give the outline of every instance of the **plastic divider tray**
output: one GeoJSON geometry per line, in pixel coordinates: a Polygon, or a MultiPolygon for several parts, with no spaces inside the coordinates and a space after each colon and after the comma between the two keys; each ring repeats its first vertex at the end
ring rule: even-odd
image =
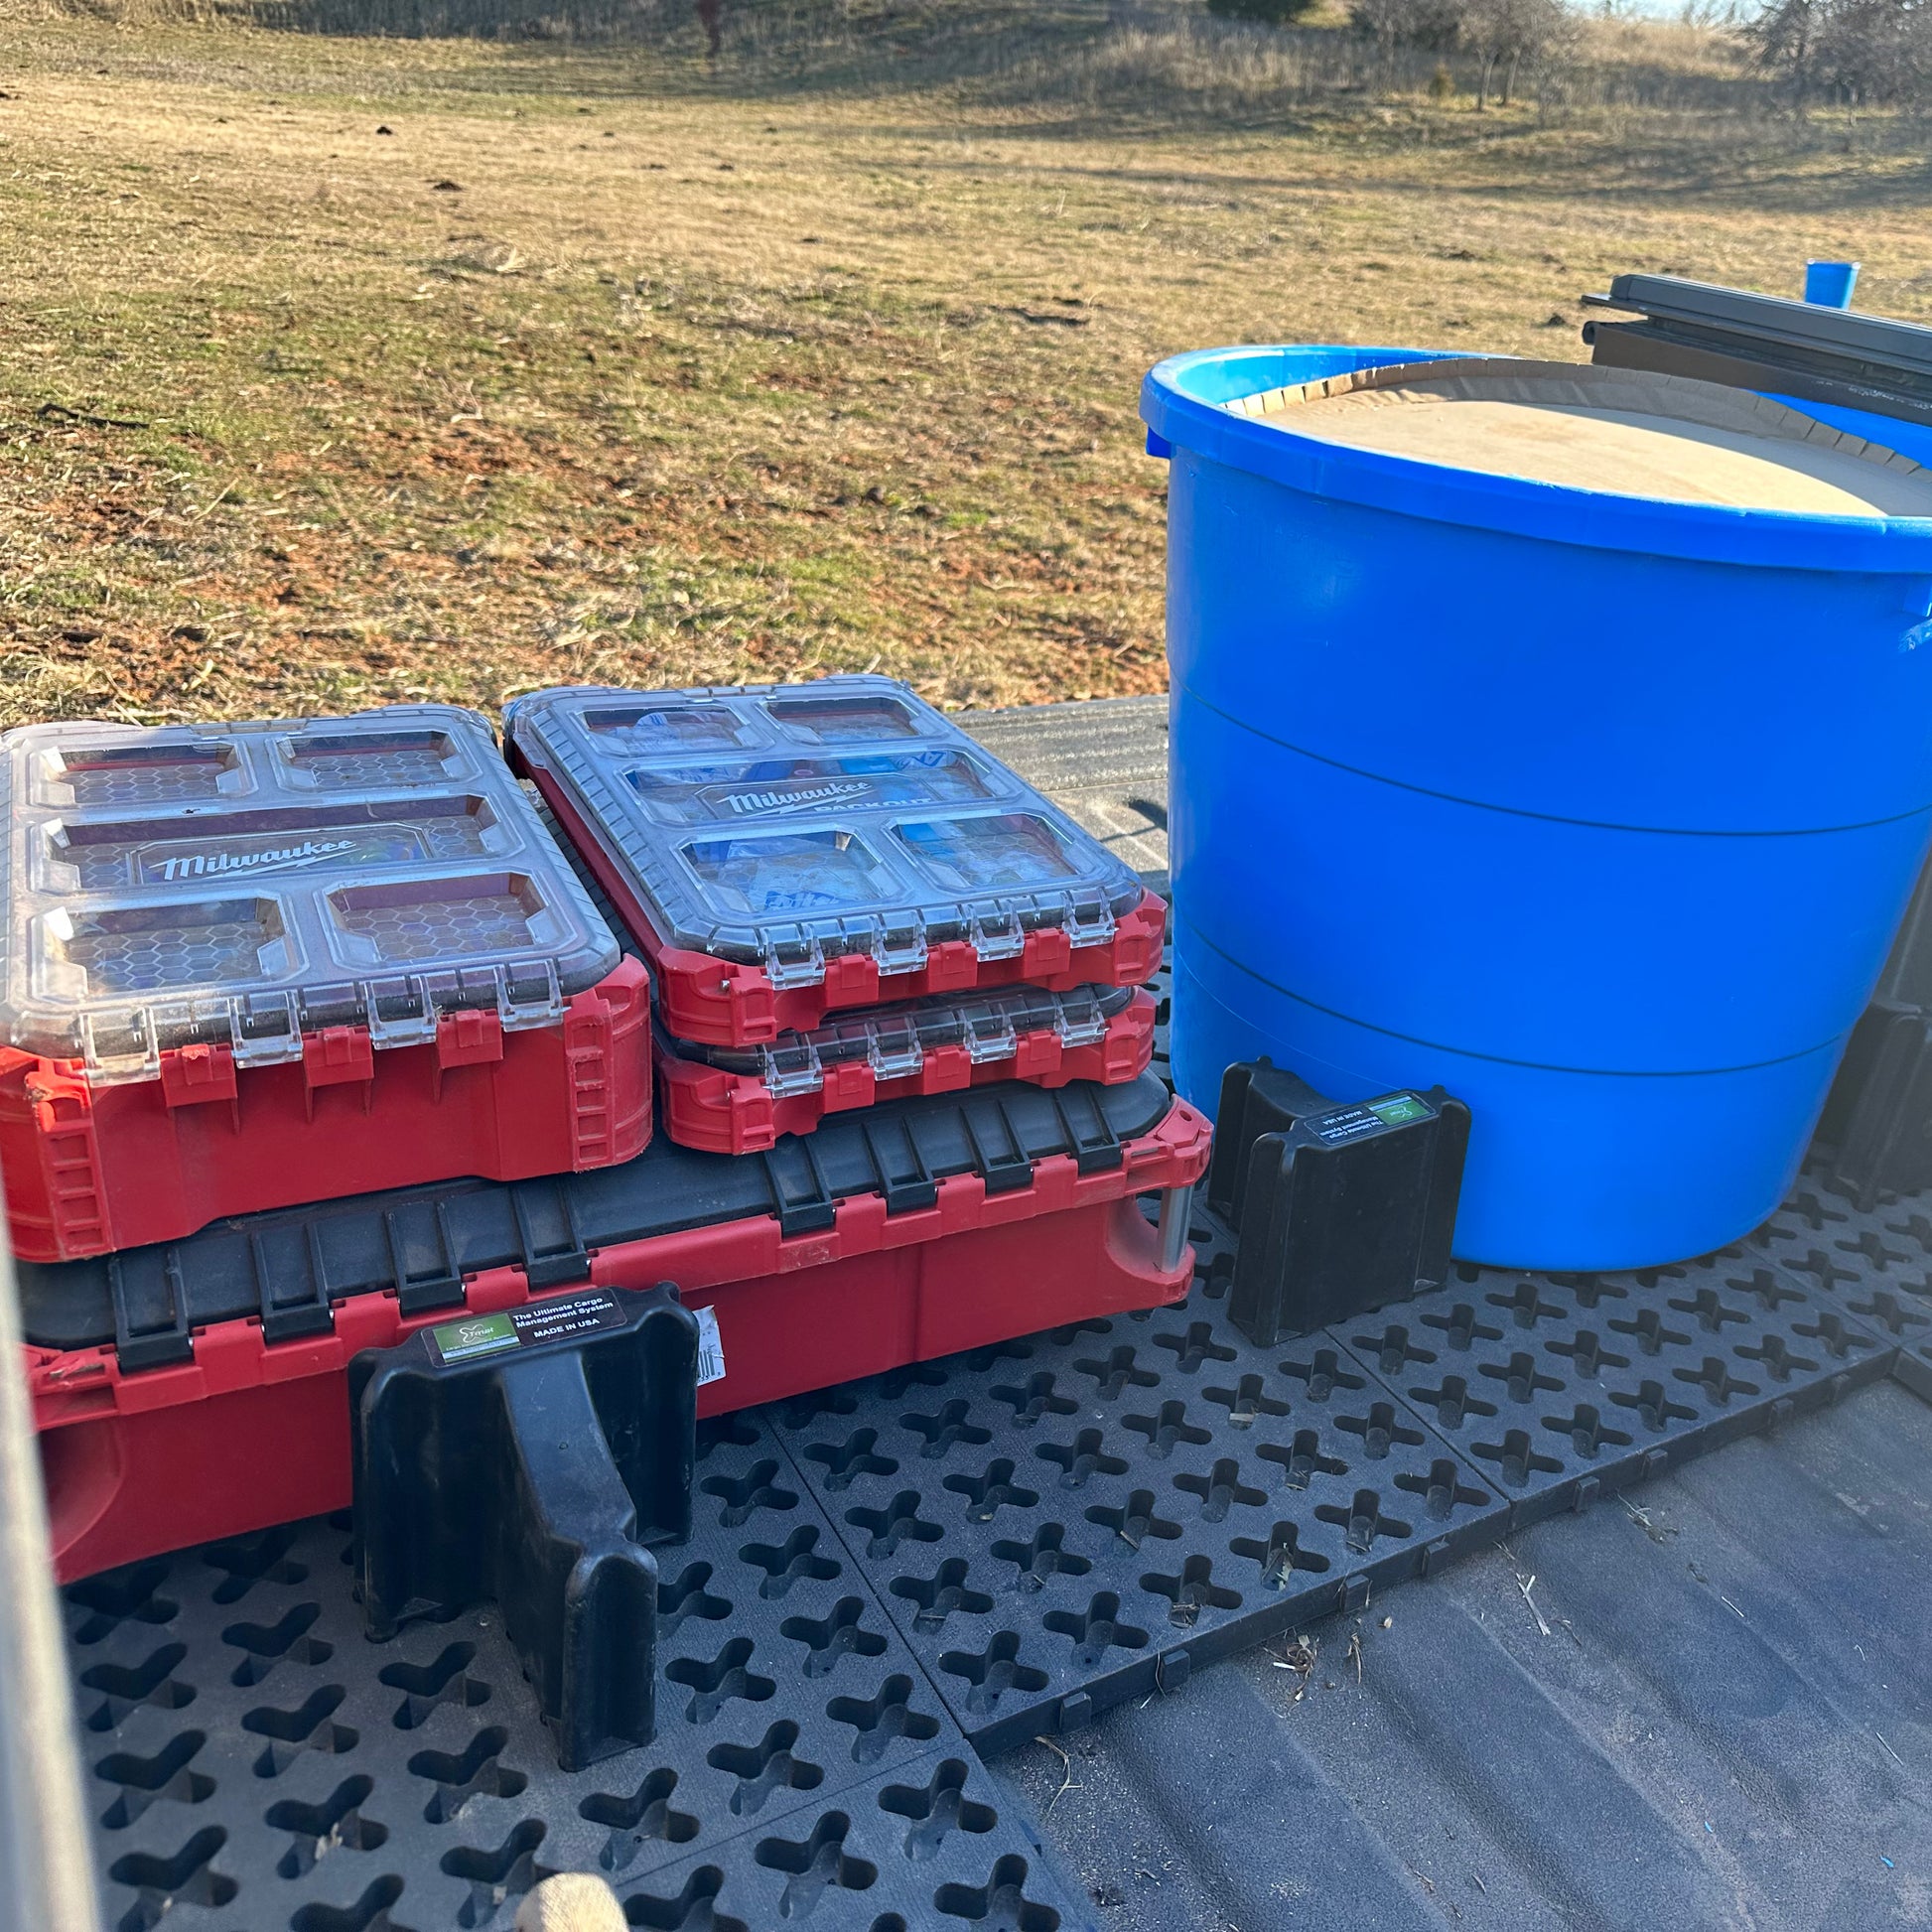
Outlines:
{"type": "Polygon", "coordinates": [[[657,1143],[623,1167],[504,1185],[464,1180],[228,1221],[184,1241],[100,1259],[20,1269],[22,1319],[60,1571],[67,1579],[154,1553],[343,1506],[350,1495],[345,1371],[351,1356],[464,1311],[484,1314],[575,1285],[641,1289],[668,1278],[715,1320],[724,1373],[699,1391],[701,1413],[717,1413],[1076,1316],[1169,1301],[1184,1292],[1190,1266],[1184,1240],[1165,1249],[1133,1198],[1154,1189],[1180,1203],[1206,1167],[1207,1124],[1149,1075],[1118,1087],[1077,1083],[1054,1093],[1014,1083],[960,1095],[889,1103],[759,1156],[732,1159],[657,1143]]]}
{"type": "Polygon", "coordinates": [[[781,1134],[808,1134],[827,1116],[913,1094],[941,1093],[1015,1079],[1049,1088],[1078,1079],[1116,1085],[1149,1070],[1157,1003],[1145,991],[1127,988],[1082,988],[1056,993],[1031,988],[996,989],[829,1018],[810,1032],[783,1034],[770,1045],[727,1049],[657,1037],[656,1054],[664,1131],[681,1144],[735,1155],[768,1149],[781,1134]]]}
{"type": "Polygon", "coordinates": [[[1165,905],[1079,826],[898,682],[879,677],[837,677],[806,685],[660,692],[555,689],[516,699],[506,713],[510,746],[644,945],[658,980],[661,1019],[673,1037],[715,1045],[748,1046],[818,1026],[827,1012],[990,985],[1140,984],[1160,965],[1165,905]]]}
{"type": "Polygon", "coordinates": [[[27,726],[0,739],[8,832],[3,885],[8,942],[0,983],[0,1150],[18,1252],[52,1260],[177,1237],[216,1216],[365,1187],[379,1174],[421,1180],[473,1170],[505,1176],[625,1160],[649,1135],[645,978],[627,963],[477,715],[447,706],[406,706],[340,719],[145,729],[88,724],[27,726]]]}

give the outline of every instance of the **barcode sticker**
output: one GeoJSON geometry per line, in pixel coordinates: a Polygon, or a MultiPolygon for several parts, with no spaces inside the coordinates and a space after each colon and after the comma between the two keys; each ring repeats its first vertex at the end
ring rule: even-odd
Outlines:
{"type": "Polygon", "coordinates": [[[725,1378],[726,1373],[725,1358],[715,1310],[708,1306],[695,1311],[698,1330],[697,1386],[702,1387],[725,1378]]]}

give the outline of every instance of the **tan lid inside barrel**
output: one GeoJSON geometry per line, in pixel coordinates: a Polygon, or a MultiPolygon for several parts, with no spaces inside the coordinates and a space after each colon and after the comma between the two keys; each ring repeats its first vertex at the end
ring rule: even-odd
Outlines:
{"type": "Polygon", "coordinates": [[[1498,358],[1456,358],[1362,370],[1231,402],[1228,409],[1309,437],[1456,469],[1528,479],[1587,490],[1689,503],[1853,516],[1932,516],[1932,472],[1888,449],[1842,432],[1764,397],[1701,380],[1608,367],[1498,358]]]}

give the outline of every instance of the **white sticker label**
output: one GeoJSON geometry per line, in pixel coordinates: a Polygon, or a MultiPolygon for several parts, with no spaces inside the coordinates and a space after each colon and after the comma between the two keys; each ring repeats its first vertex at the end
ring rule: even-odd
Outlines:
{"type": "Polygon", "coordinates": [[[697,1385],[701,1388],[725,1378],[726,1372],[725,1358],[715,1310],[708,1306],[695,1311],[698,1329],[697,1385]]]}

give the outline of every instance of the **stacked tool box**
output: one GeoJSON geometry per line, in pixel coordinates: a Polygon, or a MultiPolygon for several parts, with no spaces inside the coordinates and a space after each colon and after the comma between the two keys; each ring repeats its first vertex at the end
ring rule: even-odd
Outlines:
{"type": "Polygon", "coordinates": [[[514,707],[516,747],[579,852],[563,854],[479,717],[434,706],[322,722],[127,731],[97,725],[31,727],[0,740],[9,794],[9,958],[0,1009],[0,1141],[58,1560],[64,1578],[349,1502],[349,1359],[429,1329],[441,1358],[519,1341],[526,1306],[547,1334],[597,1330],[611,1293],[672,1280],[700,1323],[698,1411],[710,1415],[1054,1324],[1176,1300],[1188,1282],[1188,1192],[1206,1165],[1207,1125],[1147,1071],[1164,908],[1082,833],[897,684],[855,679],[749,693],[543,693],[514,707]],[[614,933],[564,856],[602,882],[630,930],[614,933]],[[649,963],[656,977],[659,1133],[651,1138],[649,963]],[[656,852],[617,808],[628,796],[658,833],[656,852]]]}
{"type": "Polygon", "coordinates": [[[503,764],[486,722],[456,707],[407,706],[343,719],[144,730],[91,724],[28,726],[0,740],[8,824],[6,955],[0,966],[0,1147],[15,1253],[33,1261],[63,1260],[181,1237],[220,1216],[476,1173],[501,1179],[608,1165],[633,1157],[650,1137],[647,989],[503,764]]]}
{"type": "Polygon", "coordinates": [[[1152,1055],[1154,1004],[1142,988],[1160,963],[1166,908],[1088,835],[896,680],[855,675],[807,685],[674,692],[571,689],[536,692],[509,707],[510,745],[641,942],[658,980],[657,1057],[665,1132],[682,1144],[742,1154],[876,1100],[1016,1079],[1053,1088],[1075,1078],[1115,1084],[1143,1073],[1152,1055]]]}
{"type": "Polygon", "coordinates": [[[862,674],[789,685],[664,691],[574,688],[533,692],[507,707],[508,749],[653,970],[659,1132],[680,1148],[765,1163],[781,1220],[799,1221],[787,1193],[829,1194],[826,1170],[861,1147],[883,1192],[891,1239],[914,1218],[924,1183],[895,1206],[895,1147],[959,1122],[973,1170],[957,1192],[957,1228],[1013,1227],[978,1256],[976,1288],[944,1297],[902,1281],[863,1320],[839,1319],[814,1339],[736,1294],[711,1311],[735,1384],[729,1400],[701,1390],[700,1413],[792,1392],[857,1371],[857,1348],[879,1368],[1095,1313],[1154,1305],[1184,1292],[1189,1190],[1204,1165],[1207,1125],[1150,1074],[1157,1006],[1145,986],[1162,962],[1166,905],[1082,829],[898,681],[862,674]],[[1079,1225],[1038,1197],[1060,1160],[1105,1209],[1079,1225]],[[1131,1196],[1160,1192],[1160,1224],[1151,1228],[1131,1196]]]}

